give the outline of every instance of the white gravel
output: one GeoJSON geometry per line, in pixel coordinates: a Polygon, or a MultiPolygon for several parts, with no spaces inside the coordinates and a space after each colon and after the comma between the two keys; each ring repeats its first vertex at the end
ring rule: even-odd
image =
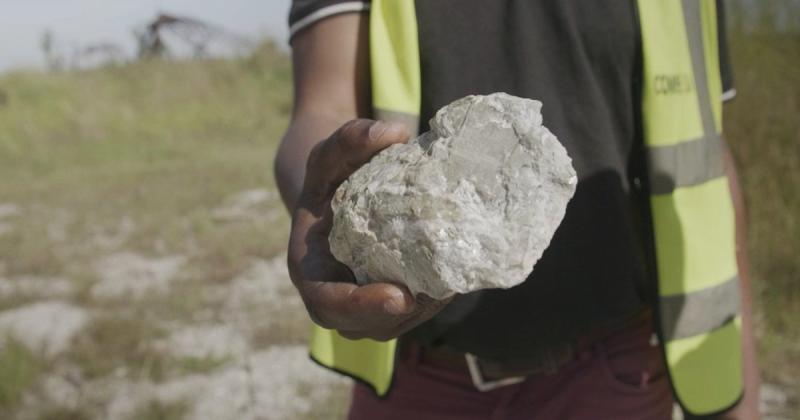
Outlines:
{"type": "Polygon", "coordinates": [[[2,235],[13,231],[13,224],[7,220],[21,213],[21,209],[18,205],[11,203],[2,203],[0,206],[0,235],[2,235]]]}
{"type": "Polygon", "coordinates": [[[4,219],[13,216],[15,216],[21,213],[21,209],[18,205],[11,203],[2,203],[0,206],[0,219],[4,219]]]}
{"type": "Polygon", "coordinates": [[[55,277],[19,276],[20,277],[8,278],[0,277],[0,296],[5,298],[17,296],[30,296],[42,298],[61,298],[66,297],[72,294],[74,290],[72,282],[65,278],[55,277]]]}
{"type": "Polygon", "coordinates": [[[264,206],[270,201],[277,198],[277,194],[272,191],[264,189],[253,189],[239,192],[225,199],[223,203],[212,211],[212,216],[219,221],[235,221],[259,219],[271,219],[275,217],[272,212],[274,206],[264,206]]]}
{"type": "Polygon", "coordinates": [[[242,357],[247,351],[248,346],[244,335],[230,325],[222,324],[215,325],[183,326],[172,333],[162,342],[157,344],[158,347],[164,346],[165,350],[176,356],[198,358],[213,358],[242,357]]]}
{"type": "Polygon", "coordinates": [[[147,258],[134,253],[124,252],[108,255],[95,264],[95,270],[100,278],[99,282],[92,287],[91,294],[94,298],[102,299],[117,298],[141,298],[150,293],[164,294],[169,292],[170,284],[186,261],[186,256],[174,256],[159,258],[147,258]]]}
{"type": "Polygon", "coordinates": [[[316,406],[324,404],[334,389],[347,385],[349,380],[318,367],[309,360],[305,346],[277,346],[250,356],[249,360],[211,375],[194,375],[159,386],[156,391],[157,398],[163,401],[191,400],[191,407],[186,420],[204,420],[209,419],[226,420],[291,419],[308,413],[316,406]]]}
{"type": "Polygon", "coordinates": [[[233,279],[229,284],[208,290],[223,300],[222,320],[245,330],[268,327],[279,317],[286,316],[300,316],[306,312],[301,300],[290,280],[286,263],[286,255],[282,254],[269,260],[253,260],[248,269],[233,279]]]}
{"type": "Polygon", "coordinates": [[[19,341],[31,350],[51,358],[65,351],[70,345],[73,338],[89,321],[89,315],[85,309],[62,301],[46,301],[32,304],[0,313],[0,334],[7,334],[19,341]]]}

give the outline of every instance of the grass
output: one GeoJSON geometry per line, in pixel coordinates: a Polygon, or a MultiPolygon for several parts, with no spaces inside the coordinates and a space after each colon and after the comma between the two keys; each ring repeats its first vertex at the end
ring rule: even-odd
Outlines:
{"type": "Polygon", "coordinates": [[[55,209],[60,209],[62,228],[72,237],[91,237],[93,233],[114,228],[125,216],[135,224],[136,232],[124,245],[145,253],[158,254],[199,250],[196,260],[212,276],[229,276],[246,257],[273,255],[286,241],[286,218],[282,211],[277,220],[247,225],[216,222],[210,211],[231,193],[250,188],[274,188],[270,165],[279,135],[285,127],[290,104],[290,74],[287,58],[268,44],[249,59],[196,62],[152,61],[94,71],[52,74],[18,73],[0,78],[0,90],[6,93],[8,103],[0,108],[0,202],[15,202],[27,210],[20,218],[21,228],[0,237],[0,249],[10,274],[50,274],[63,271],[75,258],[92,257],[97,251],[90,241],[73,245],[69,256],[50,245],[55,209]]]}
{"type": "Polygon", "coordinates": [[[223,366],[231,360],[226,357],[221,358],[219,357],[206,356],[204,357],[188,357],[180,358],[177,362],[179,372],[184,375],[191,374],[204,374],[212,372],[218,368],[223,366]]]}
{"type": "Polygon", "coordinates": [[[20,403],[23,393],[32,385],[33,385],[41,372],[43,367],[42,361],[26,348],[24,345],[13,339],[8,338],[0,349],[0,412],[6,412],[10,411],[20,403]]]}
{"type": "Polygon", "coordinates": [[[92,419],[92,416],[84,410],[80,409],[72,409],[60,407],[46,408],[38,417],[38,420],[88,420],[92,419]]]}
{"type": "Polygon", "coordinates": [[[165,404],[157,402],[153,402],[137,410],[131,417],[132,420],[182,420],[188,411],[188,406],[184,403],[165,404]]]}
{"type": "Polygon", "coordinates": [[[81,369],[82,374],[88,379],[94,379],[109,375],[118,368],[134,369],[127,374],[133,378],[159,380],[165,376],[167,365],[167,355],[154,349],[150,342],[155,339],[163,337],[163,333],[155,325],[140,318],[130,316],[126,317],[109,315],[96,318],[89,325],[77,338],[75,343],[67,354],[68,358],[76,363],[81,369]]]}
{"type": "MultiPolygon", "coordinates": [[[[734,34],[731,43],[738,97],[726,107],[725,132],[737,162],[748,208],[749,247],[752,281],[757,294],[757,312],[759,316],[760,354],[765,379],[795,388],[796,396],[800,394],[800,289],[800,156],[800,35],[780,34],[764,32],[751,34],[734,34]]],[[[795,397],[799,416],[800,403],[795,397]]]]}
{"type": "MultiPolygon", "coordinates": [[[[221,303],[206,296],[205,287],[223,285],[247,268],[254,258],[268,259],[283,251],[288,236],[288,218],[276,193],[250,209],[253,215],[239,220],[220,219],[214,213],[232,194],[253,189],[275,191],[271,162],[291,108],[289,59],[268,42],[249,57],[229,60],[181,61],[144,61],[121,67],[58,73],[14,73],[0,76],[0,180],[0,203],[14,203],[23,210],[12,218],[13,230],[0,236],[0,276],[57,276],[71,279],[76,291],[65,298],[92,311],[94,317],[75,339],[72,347],[51,364],[77,368],[82,381],[102,380],[123,372],[132,381],[161,381],[185,375],[211,373],[230,361],[226,358],[189,358],[174,356],[151,344],[165,335],[164,325],[192,323],[201,311],[219,311],[221,303]],[[116,252],[133,252],[149,257],[184,255],[189,259],[169,295],[149,295],[141,299],[96,299],[90,289],[100,278],[94,267],[98,257],[116,252]],[[103,237],[119,237],[113,242],[103,237]]],[[[40,392],[37,382],[49,368],[14,341],[0,353],[0,412],[5,414],[22,408],[21,394],[40,392]]],[[[40,419],[85,419],[102,417],[102,407],[88,400],[85,405],[74,409],[44,404],[38,409],[40,419]]],[[[183,419],[187,405],[153,403],[140,407],[133,419],[183,419]]],[[[37,300],[36,296],[12,296],[0,298],[0,309],[10,309],[37,300]]],[[[308,324],[299,322],[281,328],[280,336],[305,336],[308,324]]],[[[265,331],[262,345],[270,345],[265,331]]]]}

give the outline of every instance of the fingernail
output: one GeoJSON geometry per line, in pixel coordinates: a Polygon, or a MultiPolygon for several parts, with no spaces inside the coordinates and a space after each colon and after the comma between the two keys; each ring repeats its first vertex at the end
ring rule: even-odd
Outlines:
{"type": "Polygon", "coordinates": [[[368,133],[369,137],[372,141],[376,141],[385,133],[387,129],[391,126],[385,122],[381,121],[375,121],[371,126],[368,133]]]}

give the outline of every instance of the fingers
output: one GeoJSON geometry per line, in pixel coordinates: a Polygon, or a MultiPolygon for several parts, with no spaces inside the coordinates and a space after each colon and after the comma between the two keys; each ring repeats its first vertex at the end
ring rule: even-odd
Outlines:
{"type": "Polygon", "coordinates": [[[321,142],[312,150],[307,163],[307,169],[303,191],[305,198],[325,199],[331,196],[343,181],[380,151],[391,145],[408,141],[409,135],[404,125],[397,123],[393,123],[363,119],[357,119],[345,124],[327,139],[321,142]]]}
{"type": "Polygon", "coordinates": [[[410,135],[402,124],[368,120],[353,120],[344,125],[327,139],[319,143],[312,151],[308,159],[305,181],[298,206],[295,210],[289,247],[289,272],[313,320],[323,327],[334,329],[351,338],[372,338],[385,340],[394,337],[431,317],[442,307],[426,303],[420,306],[406,287],[388,283],[374,283],[364,286],[357,286],[349,269],[331,255],[328,241],[331,225],[330,199],[341,183],[376,154],[390,145],[407,142],[410,135]]]}
{"type": "Polygon", "coordinates": [[[366,333],[389,330],[405,321],[409,316],[413,315],[417,307],[415,301],[407,289],[388,283],[375,283],[363,286],[359,286],[351,283],[331,282],[314,282],[305,282],[303,292],[309,312],[313,314],[317,323],[324,327],[345,331],[350,331],[366,333]]]}

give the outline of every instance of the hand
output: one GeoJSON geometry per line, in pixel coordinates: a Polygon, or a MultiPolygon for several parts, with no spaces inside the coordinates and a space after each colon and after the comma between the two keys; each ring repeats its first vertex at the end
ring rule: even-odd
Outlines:
{"type": "Polygon", "coordinates": [[[315,146],[308,158],[304,185],[293,216],[288,257],[290,275],[302,298],[313,321],[323,327],[336,330],[345,337],[353,339],[370,338],[383,341],[394,338],[434,316],[447,302],[420,295],[415,299],[405,286],[390,283],[393,279],[379,279],[385,281],[359,286],[349,268],[335,259],[330,251],[328,238],[332,225],[332,212],[330,203],[334,193],[342,182],[377,153],[390,145],[408,141],[409,136],[404,125],[361,119],[346,123],[327,139],[315,146]]]}

